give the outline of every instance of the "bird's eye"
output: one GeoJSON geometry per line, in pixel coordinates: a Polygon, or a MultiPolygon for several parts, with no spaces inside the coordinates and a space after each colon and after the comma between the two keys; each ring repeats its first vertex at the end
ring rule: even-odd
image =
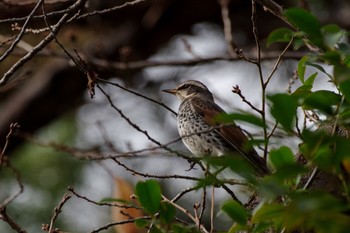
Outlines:
{"type": "Polygon", "coordinates": [[[177,89],[179,90],[183,90],[188,88],[190,86],[186,84],[181,86],[177,89]]]}

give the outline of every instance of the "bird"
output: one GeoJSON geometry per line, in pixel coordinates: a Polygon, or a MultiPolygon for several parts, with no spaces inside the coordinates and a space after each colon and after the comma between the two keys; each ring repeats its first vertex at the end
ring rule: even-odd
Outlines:
{"type": "Polygon", "coordinates": [[[194,80],[188,80],[183,82],[173,89],[166,89],[161,91],[172,94],[178,97],[181,101],[177,115],[177,123],[178,131],[186,147],[196,156],[219,156],[232,154],[243,156],[252,166],[256,175],[260,177],[270,174],[269,170],[264,159],[260,157],[254,148],[248,144],[249,140],[242,130],[235,123],[223,125],[217,122],[216,117],[226,112],[220,106],[215,103],[213,95],[207,87],[201,82],[194,80]]]}

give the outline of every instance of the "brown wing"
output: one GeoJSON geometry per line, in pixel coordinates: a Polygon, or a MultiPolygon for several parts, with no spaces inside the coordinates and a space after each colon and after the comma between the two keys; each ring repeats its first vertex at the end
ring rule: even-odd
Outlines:
{"type": "MultiPolygon", "coordinates": [[[[233,123],[233,125],[223,126],[216,130],[233,148],[233,150],[238,152],[248,160],[255,169],[258,175],[262,176],[270,173],[267,167],[265,162],[257,153],[253,147],[248,148],[248,143],[249,141],[247,137],[240,128],[233,123]]],[[[195,109],[204,119],[206,123],[212,126],[216,126],[220,125],[216,122],[214,120],[217,115],[226,112],[213,102],[209,101],[203,101],[203,99],[193,98],[192,101],[192,105],[195,109]]]]}

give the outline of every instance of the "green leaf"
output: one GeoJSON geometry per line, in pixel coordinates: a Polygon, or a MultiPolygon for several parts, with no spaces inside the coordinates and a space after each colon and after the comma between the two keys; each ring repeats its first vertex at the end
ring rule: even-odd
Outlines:
{"type": "Polygon", "coordinates": [[[349,67],[345,65],[341,64],[337,63],[339,64],[334,65],[334,75],[336,83],[341,83],[345,81],[350,79],[350,65],[349,67]]]}
{"type": "Polygon", "coordinates": [[[271,113],[276,120],[281,124],[286,131],[292,131],[292,127],[295,117],[297,107],[297,103],[295,99],[291,96],[287,94],[275,94],[267,97],[271,101],[272,105],[271,109],[271,113]]]}
{"type": "Polygon", "coordinates": [[[121,199],[113,198],[104,198],[100,200],[99,203],[113,202],[117,202],[128,205],[136,207],[138,206],[132,201],[129,201],[121,199]]]}
{"type": "Polygon", "coordinates": [[[341,145],[336,157],[337,146],[338,148],[337,141],[337,136],[331,136],[333,124],[329,122],[322,122],[319,127],[319,128],[316,132],[312,132],[304,129],[303,134],[304,142],[300,148],[301,153],[309,160],[310,160],[321,169],[327,171],[331,171],[333,172],[340,171],[340,162],[338,158],[342,155],[341,151],[342,146],[341,145]]]}
{"type": "Polygon", "coordinates": [[[306,60],[305,65],[312,66],[319,70],[325,74],[331,79],[333,79],[333,77],[325,71],[325,70],[322,66],[315,63],[314,63],[307,61],[306,60]]]}
{"type": "Polygon", "coordinates": [[[154,180],[149,180],[145,181],[141,181],[137,183],[136,188],[136,194],[141,205],[146,211],[152,214],[154,214],[158,212],[160,208],[161,196],[161,190],[160,186],[158,182],[154,180]]]}
{"type": "Polygon", "coordinates": [[[275,172],[272,175],[275,180],[276,178],[276,181],[283,182],[288,179],[292,179],[297,178],[298,175],[308,172],[309,170],[301,165],[295,163],[293,164],[289,164],[285,165],[275,172]]]}
{"type": "Polygon", "coordinates": [[[176,210],[174,206],[166,202],[162,202],[161,205],[160,212],[160,216],[161,220],[167,224],[171,223],[176,213],[176,210]]]}
{"type": "Polygon", "coordinates": [[[336,46],[344,37],[345,35],[345,31],[341,29],[338,25],[334,24],[328,24],[330,25],[323,26],[321,30],[323,34],[324,38],[324,43],[328,46],[332,48],[336,46]]]}
{"type": "Polygon", "coordinates": [[[252,232],[253,233],[261,233],[259,232],[263,233],[268,232],[268,229],[271,228],[271,224],[266,222],[258,222],[260,223],[256,223],[254,226],[254,228],[252,232]]]}
{"type": "Polygon", "coordinates": [[[343,61],[344,65],[345,65],[350,68],[350,55],[346,55],[343,61]]]}
{"type": "Polygon", "coordinates": [[[147,232],[152,233],[163,233],[157,226],[153,225],[152,224],[152,228],[147,232]]]}
{"type": "Polygon", "coordinates": [[[227,214],[231,219],[235,221],[239,224],[242,225],[246,225],[248,220],[248,213],[246,209],[240,204],[236,201],[232,200],[227,200],[229,201],[224,202],[222,206],[221,205],[221,210],[227,214]]]}
{"type": "Polygon", "coordinates": [[[293,45],[293,50],[295,50],[295,51],[299,49],[304,46],[305,46],[305,41],[301,38],[297,38],[297,36],[294,40],[293,45]]]}
{"type": "MultiPolygon", "coordinates": [[[[254,175],[254,169],[251,163],[249,163],[247,159],[246,159],[241,156],[235,156],[238,155],[238,151],[236,154],[228,154],[223,156],[217,157],[212,156],[212,157],[206,156],[208,157],[204,158],[210,165],[223,167],[227,167],[235,173],[239,175],[245,179],[250,181],[253,182],[254,178],[253,173],[254,175]]],[[[206,179],[207,182],[212,182],[216,180],[210,180],[208,176],[206,179]]]]}
{"type": "Polygon", "coordinates": [[[301,58],[298,63],[298,66],[297,70],[299,78],[304,85],[305,74],[306,68],[305,63],[308,59],[308,56],[305,56],[301,58]]]}
{"type": "MultiPolygon", "coordinates": [[[[341,121],[344,125],[348,125],[349,127],[350,123],[350,107],[348,102],[346,107],[343,107],[342,111],[339,116],[339,117],[341,120],[341,121]]],[[[350,132],[348,126],[347,128],[348,132],[350,132]]]]}
{"type": "Polygon", "coordinates": [[[257,186],[257,192],[260,194],[258,195],[262,197],[267,201],[273,201],[279,198],[283,195],[285,195],[289,192],[289,188],[285,183],[285,177],[281,178],[277,177],[274,172],[274,174],[264,177],[257,186]]]}
{"type": "Polygon", "coordinates": [[[267,40],[267,45],[268,47],[272,44],[276,42],[289,42],[292,38],[294,34],[294,32],[287,28],[279,28],[271,32],[267,40]]]}
{"type": "Polygon", "coordinates": [[[323,39],[321,31],[321,26],[317,18],[313,15],[303,9],[299,8],[290,8],[285,11],[285,14],[288,20],[292,23],[298,28],[306,34],[312,43],[322,49],[324,48],[323,39]]]}
{"type": "Polygon", "coordinates": [[[281,218],[283,216],[284,208],[281,204],[278,204],[275,203],[271,204],[265,204],[258,207],[252,218],[252,222],[254,223],[265,222],[269,222],[277,218],[281,218]]]}
{"type": "Polygon", "coordinates": [[[274,226],[275,230],[280,231],[283,227],[288,232],[292,232],[297,229],[303,229],[307,231],[324,233],[333,232],[343,233],[347,232],[350,226],[350,218],[344,214],[342,212],[349,208],[343,203],[331,195],[318,192],[304,191],[306,192],[296,192],[289,195],[288,203],[282,204],[264,204],[258,207],[252,219],[253,223],[267,222],[274,226]]]}
{"type": "Polygon", "coordinates": [[[269,155],[269,159],[274,167],[276,168],[276,170],[282,169],[284,167],[288,165],[295,164],[295,161],[294,156],[292,152],[289,147],[283,146],[278,149],[274,150],[271,151],[269,155]]]}
{"type": "Polygon", "coordinates": [[[142,228],[148,225],[149,224],[149,220],[143,219],[136,219],[135,222],[136,226],[142,228]]]}
{"type": "Polygon", "coordinates": [[[311,75],[309,77],[305,82],[304,85],[307,85],[311,87],[312,88],[314,81],[318,74],[316,71],[315,73],[314,73],[311,75]]]}
{"type": "Polygon", "coordinates": [[[313,74],[303,83],[305,84],[299,87],[291,94],[293,98],[297,99],[297,100],[306,98],[311,92],[311,90],[313,86],[314,81],[318,74],[317,72],[313,74]]]}
{"type": "Polygon", "coordinates": [[[343,162],[341,161],[348,160],[350,157],[350,144],[348,139],[346,138],[338,137],[336,141],[335,155],[338,162],[343,162]]]}
{"type": "Polygon", "coordinates": [[[228,232],[227,230],[227,233],[231,233],[244,232],[248,232],[248,228],[249,229],[247,225],[233,224],[230,228],[228,232]]]}
{"type": "Polygon", "coordinates": [[[325,63],[333,65],[340,65],[342,63],[341,58],[341,53],[340,55],[339,51],[333,50],[327,50],[327,51],[320,55],[320,57],[325,63]]]}
{"type": "Polygon", "coordinates": [[[346,80],[340,83],[339,86],[340,90],[345,97],[346,100],[348,100],[346,101],[350,103],[350,79],[348,80],[346,80]]]}
{"type": "Polygon", "coordinates": [[[223,123],[231,123],[236,120],[246,122],[260,127],[264,127],[264,123],[261,118],[249,113],[231,113],[227,114],[225,113],[221,113],[223,114],[219,114],[216,118],[216,121],[223,123]]]}
{"type": "Polygon", "coordinates": [[[328,114],[332,115],[333,111],[332,107],[339,104],[341,99],[341,96],[333,92],[324,90],[320,90],[312,93],[308,95],[303,104],[304,109],[316,109],[320,110],[325,113],[328,114]]]}
{"type": "Polygon", "coordinates": [[[186,226],[178,224],[172,224],[171,227],[174,233],[199,233],[201,232],[197,229],[199,228],[193,225],[187,226],[186,226]]]}

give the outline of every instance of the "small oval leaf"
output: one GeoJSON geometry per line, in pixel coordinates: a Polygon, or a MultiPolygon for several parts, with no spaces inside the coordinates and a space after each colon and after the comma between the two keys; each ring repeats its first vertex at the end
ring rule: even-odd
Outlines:
{"type": "Polygon", "coordinates": [[[161,196],[161,190],[160,186],[158,182],[154,180],[149,180],[145,181],[142,181],[137,183],[136,188],[136,194],[141,205],[146,211],[152,214],[154,214],[158,212],[160,208],[161,196]]]}
{"type": "Polygon", "coordinates": [[[285,11],[285,14],[288,20],[291,22],[303,32],[306,34],[312,43],[320,48],[324,48],[323,37],[321,31],[321,25],[317,18],[313,15],[303,9],[299,8],[290,8],[285,11]]]}
{"type": "Polygon", "coordinates": [[[288,165],[295,164],[295,161],[294,156],[292,152],[289,147],[283,146],[276,150],[272,150],[269,155],[269,159],[274,167],[276,168],[276,170],[280,169],[288,165]]]}
{"type": "Polygon", "coordinates": [[[248,213],[246,209],[237,202],[233,200],[229,200],[229,201],[224,202],[222,206],[221,207],[222,211],[224,212],[235,221],[239,224],[241,225],[245,225],[247,223],[248,219],[248,213]]]}
{"type": "Polygon", "coordinates": [[[292,39],[294,32],[287,28],[279,28],[271,32],[267,40],[267,45],[268,47],[272,44],[276,42],[288,42],[292,39]]]}
{"type": "Polygon", "coordinates": [[[297,101],[291,96],[287,94],[276,94],[274,95],[268,96],[269,100],[272,102],[271,113],[274,117],[283,127],[286,131],[292,131],[292,127],[296,112],[297,106],[297,101]]]}

